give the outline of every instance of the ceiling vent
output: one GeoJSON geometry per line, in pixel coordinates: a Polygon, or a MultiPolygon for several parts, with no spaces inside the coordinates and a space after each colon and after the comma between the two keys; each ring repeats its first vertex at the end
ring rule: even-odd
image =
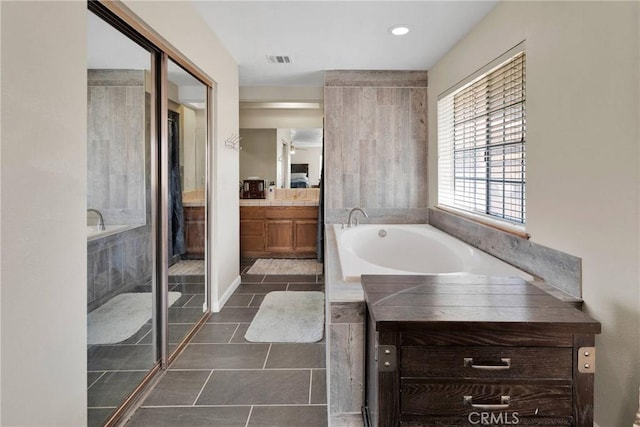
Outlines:
{"type": "Polygon", "coordinates": [[[288,56],[275,56],[269,55],[268,54],[267,59],[269,63],[278,64],[287,64],[292,62],[291,58],[288,56]]]}

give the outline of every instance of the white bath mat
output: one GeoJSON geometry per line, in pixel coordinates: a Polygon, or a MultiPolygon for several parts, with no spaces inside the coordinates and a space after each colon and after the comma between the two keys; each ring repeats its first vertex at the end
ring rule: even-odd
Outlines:
{"type": "Polygon", "coordinates": [[[253,342],[277,342],[308,343],[320,341],[323,337],[324,317],[324,292],[309,292],[279,291],[267,293],[245,335],[246,340],[253,342]]]}
{"type": "MultiPolygon", "coordinates": [[[[152,313],[152,294],[148,292],[141,293],[127,293],[119,294],[88,314],[88,344],[91,345],[119,343],[129,338],[151,319],[152,313]]],[[[180,298],[181,292],[169,292],[169,306],[180,298]]]]}
{"type": "Polygon", "coordinates": [[[322,274],[323,270],[323,263],[317,263],[315,259],[258,259],[247,272],[247,274],[280,274],[303,275],[309,275],[322,274]]]}
{"type": "Polygon", "coordinates": [[[168,273],[170,276],[177,275],[205,275],[204,266],[205,268],[204,260],[182,260],[169,267],[168,273]]]}

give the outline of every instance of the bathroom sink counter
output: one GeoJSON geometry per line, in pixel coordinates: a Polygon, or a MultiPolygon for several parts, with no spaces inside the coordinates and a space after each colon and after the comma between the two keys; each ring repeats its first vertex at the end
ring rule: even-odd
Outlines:
{"type": "Polygon", "coordinates": [[[204,204],[204,200],[183,200],[183,207],[204,207],[205,203],[204,204]]]}
{"type": "Polygon", "coordinates": [[[240,199],[239,206],[318,206],[318,200],[308,199],[240,199]]]}
{"type": "Polygon", "coordinates": [[[205,204],[205,199],[204,190],[193,190],[189,191],[183,192],[182,197],[182,203],[184,207],[203,207],[205,204]]]}

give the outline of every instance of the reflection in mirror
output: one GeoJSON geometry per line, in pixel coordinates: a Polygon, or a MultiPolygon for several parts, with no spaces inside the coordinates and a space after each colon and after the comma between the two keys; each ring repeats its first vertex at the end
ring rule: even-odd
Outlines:
{"type": "Polygon", "coordinates": [[[240,129],[240,135],[242,139],[240,155],[240,179],[259,179],[274,183],[277,188],[315,188],[319,187],[322,162],[323,129],[319,128],[309,129],[240,129]]]}
{"type": "Polygon", "coordinates": [[[151,100],[153,95],[152,54],[91,12],[87,12],[88,22],[87,214],[88,392],[88,425],[101,425],[138,385],[158,359],[153,342],[153,289],[152,272],[154,261],[152,246],[150,151],[152,118],[155,113],[151,100]]]}
{"type": "Polygon", "coordinates": [[[205,260],[206,228],[206,180],[207,86],[172,61],[169,61],[168,73],[169,163],[168,167],[170,179],[169,188],[169,264],[168,268],[169,302],[168,330],[169,352],[172,353],[178,345],[192,329],[207,309],[205,300],[206,278],[205,260]],[[180,296],[175,300],[171,295],[180,296]]]}

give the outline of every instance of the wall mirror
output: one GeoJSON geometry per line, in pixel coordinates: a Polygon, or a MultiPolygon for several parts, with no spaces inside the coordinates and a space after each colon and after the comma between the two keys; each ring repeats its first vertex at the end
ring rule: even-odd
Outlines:
{"type": "Polygon", "coordinates": [[[322,128],[279,128],[277,129],[241,129],[240,174],[240,179],[259,178],[275,184],[277,188],[318,188],[322,166],[322,155],[323,133],[322,128]]]}

